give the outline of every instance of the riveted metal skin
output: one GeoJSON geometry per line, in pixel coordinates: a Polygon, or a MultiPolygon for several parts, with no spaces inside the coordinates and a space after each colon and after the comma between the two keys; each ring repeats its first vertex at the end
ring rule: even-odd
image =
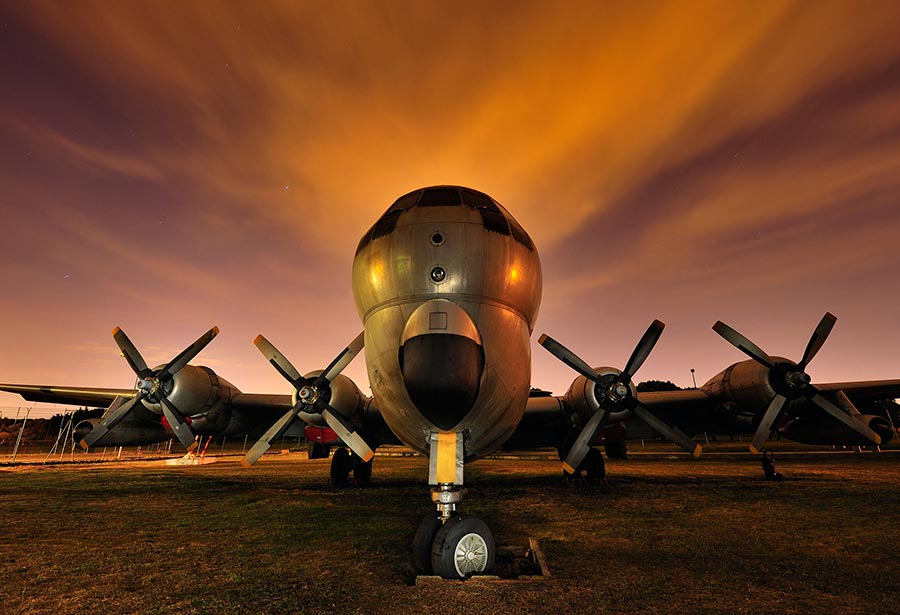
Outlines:
{"type": "MultiPolygon", "coordinates": [[[[770,381],[768,368],[751,359],[743,361],[733,365],[712,377],[701,389],[711,396],[721,396],[752,408],[765,408],[777,392],[770,381]]],[[[788,359],[773,356],[772,359],[777,363],[791,363],[788,359]]]]}
{"type": "MultiPolygon", "coordinates": [[[[173,376],[171,381],[163,382],[161,388],[166,392],[168,400],[178,407],[184,416],[203,415],[203,420],[197,420],[196,434],[223,435],[231,432],[231,400],[240,393],[237,388],[208,368],[203,366],[186,365],[173,376]]],[[[141,401],[144,406],[157,414],[162,414],[162,405],[150,396],[141,401]]],[[[153,369],[161,369],[163,364],[153,369]]]]}
{"type": "MultiPolygon", "coordinates": [[[[332,381],[330,385],[330,395],[329,404],[343,416],[349,419],[359,412],[364,405],[365,397],[350,378],[342,374],[338,374],[332,381]]],[[[310,412],[302,411],[297,415],[307,423],[321,427],[329,426],[320,412],[310,412]]],[[[324,370],[318,369],[303,374],[304,378],[312,379],[322,374],[324,370]]],[[[299,391],[294,390],[292,394],[292,403],[297,404],[299,397],[299,391]]]]}
{"type": "MultiPolygon", "coordinates": [[[[578,375],[573,381],[563,398],[567,409],[577,417],[573,419],[573,426],[580,427],[587,422],[600,406],[597,396],[597,385],[582,375],[578,375]]],[[[602,377],[607,376],[617,376],[621,374],[621,370],[611,367],[593,367],[594,371],[602,377]]],[[[631,396],[637,396],[633,383],[629,383],[631,396]]]]}
{"type": "MultiPolygon", "coordinates": [[[[528,397],[531,372],[530,339],[541,299],[542,279],[539,257],[530,240],[523,242],[519,225],[515,223],[519,237],[486,228],[482,211],[464,204],[426,207],[410,205],[403,212],[391,214],[392,230],[382,235],[380,220],[360,243],[353,265],[353,289],[357,310],[365,326],[365,349],[370,385],[385,422],[400,440],[425,456],[429,454],[429,434],[439,430],[424,417],[411,400],[402,377],[398,354],[407,324],[418,308],[427,302],[441,299],[451,302],[468,316],[475,329],[464,336],[480,338],[485,355],[477,401],[452,431],[465,432],[465,460],[472,461],[498,449],[511,434],[522,417],[528,397]],[[439,266],[446,274],[437,282],[430,273],[439,266]],[[444,241],[432,241],[437,232],[444,241]]],[[[497,204],[497,208],[514,227],[511,215],[497,204]]],[[[416,203],[408,194],[397,202],[416,203]]],[[[453,324],[453,309],[448,311],[448,327],[453,324]]],[[[425,326],[417,321],[410,326],[415,330],[425,326]]]]}

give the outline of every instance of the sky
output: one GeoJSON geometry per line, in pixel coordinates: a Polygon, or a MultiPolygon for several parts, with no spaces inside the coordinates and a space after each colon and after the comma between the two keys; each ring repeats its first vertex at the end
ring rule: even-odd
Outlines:
{"type": "MultiPolygon", "coordinates": [[[[827,310],[839,317],[833,334],[808,369],[815,383],[900,377],[900,248],[900,4],[893,2],[424,2],[420,1],[222,2],[0,2],[0,382],[129,388],[134,381],[110,334],[121,325],[151,364],[165,362],[215,324],[222,332],[197,359],[245,392],[290,392],[251,343],[262,332],[303,371],[324,367],[362,329],[350,288],[353,252],[361,235],[398,196],[425,185],[461,184],[486,192],[503,204],[531,235],[543,260],[544,297],[533,340],[533,385],[563,393],[575,375],[535,342],[547,332],[594,365],[623,366],[646,327],[657,317],[668,326],[636,380],[659,379],[690,387],[692,367],[700,384],[744,356],[710,330],[717,319],[730,324],[771,354],[799,359],[815,325],[827,310]]],[[[344,372],[369,393],[361,356],[344,372]]],[[[28,405],[17,396],[0,394],[3,416],[28,405]]]]}

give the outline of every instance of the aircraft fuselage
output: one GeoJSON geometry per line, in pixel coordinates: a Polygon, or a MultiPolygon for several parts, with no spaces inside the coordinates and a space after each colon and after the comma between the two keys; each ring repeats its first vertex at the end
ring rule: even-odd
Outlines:
{"type": "Polygon", "coordinates": [[[428,439],[432,433],[451,431],[463,434],[467,462],[497,450],[510,436],[523,415],[529,392],[531,372],[530,339],[540,303],[542,283],[539,257],[529,237],[508,212],[482,192],[450,186],[421,189],[399,198],[361,240],[353,265],[353,288],[357,309],[365,327],[365,352],[370,385],[385,422],[400,440],[418,452],[428,455],[428,439]]]}

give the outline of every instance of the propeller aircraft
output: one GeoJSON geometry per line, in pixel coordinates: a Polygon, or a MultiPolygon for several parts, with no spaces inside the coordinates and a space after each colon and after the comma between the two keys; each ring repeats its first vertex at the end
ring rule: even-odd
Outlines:
{"type": "Polygon", "coordinates": [[[482,192],[459,186],[435,186],[416,190],[398,198],[361,238],[353,261],[352,288],[363,329],[324,369],[302,373],[262,334],[253,344],[292,387],[291,395],[243,393],[208,368],[188,364],[219,332],[215,327],[167,364],[151,370],[125,334],[117,327],[114,338],[138,379],[137,389],[102,389],[0,384],[0,390],[18,393],[28,400],[110,406],[103,419],[83,431],[83,446],[122,443],[129,438],[167,437],[170,431],[189,449],[197,436],[264,432],[242,460],[247,467],[256,463],[277,439],[298,426],[306,426],[308,438],[346,445],[353,454],[339,447],[332,458],[332,477],[344,478],[351,469],[366,478],[377,447],[398,442],[429,458],[428,480],[434,511],[419,524],[412,549],[417,568],[452,579],[491,570],[496,548],[491,531],[480,519],[460,514],[466,465],[497,451],[546,447],[557,448],[566,475],[605,476],[603,457],[594,446],[602,437],[607,444],[627,437],[622,424],[635,420],[697,457],[702,448],[690,437],[703,427],[754,432],[751,450],[757,451],[775,426],[790,437],[827,442],[884,443],[895,434],[882,418],[861,413],[851,400],[900,397],[900,380],[813,385],[805,369],[826,340],[836,318],[826,313],[798,363],[768,355],[742,335],[719,321],[713,329],[751,358],[728,368],[698,389],[642,393],[632,380],[659,340],[665,324],[653,321],[622,368],[593,367],[550,336],[541,335],[539,344],[578,373],[565,395],[557,396],[531,388],[531,340],[541,299],[542,277],[539,255],[530,237],[502,205],[482,192]],[[342,372],[363,349],[372,396],[367,396],[342,372]]]}

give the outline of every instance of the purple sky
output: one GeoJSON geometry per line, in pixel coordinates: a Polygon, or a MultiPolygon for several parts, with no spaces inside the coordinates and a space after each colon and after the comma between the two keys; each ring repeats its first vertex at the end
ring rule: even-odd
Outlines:
{"type": "MultiPolygon", "coordinates": [[[[544,299],[536,333],[548,332],[595,365],[622,366],[649,322],[659,317],[668,327],[637,379],[663,379],[690,386],[690,367],[702,382],[743,356],[710,330],[717,318],[729,323],[769,352],[798,359],[814,326],[827,309],[840,321],[809,370],[816,382],[900,377],[900,248],[900,6],[896,3],[776,3],[535,3],[313,2],[309,3],[21,2],[0,7],[0,282],[0,382],[128,387],[133,379],[109,332],[121,325],[151,363],[164,362],[215,323],[223,331],[198,360],[246,392],[289,392],[251,343],[262,332],[304,371],[323,367],[361,328],[350,290],[350,266],[358,238],[397,196],[424,185],[454,183],[486,191],[506,206],[532,236],[544,261],[544,299]]],[[[534,385],[562,393],[575,375],[534,343],[534,385]]],[[[361,357],[345,373],[369,391],[361,357]]],[[[17,396],[0,395],[3,414],[25,404],[17,396]]]]}

